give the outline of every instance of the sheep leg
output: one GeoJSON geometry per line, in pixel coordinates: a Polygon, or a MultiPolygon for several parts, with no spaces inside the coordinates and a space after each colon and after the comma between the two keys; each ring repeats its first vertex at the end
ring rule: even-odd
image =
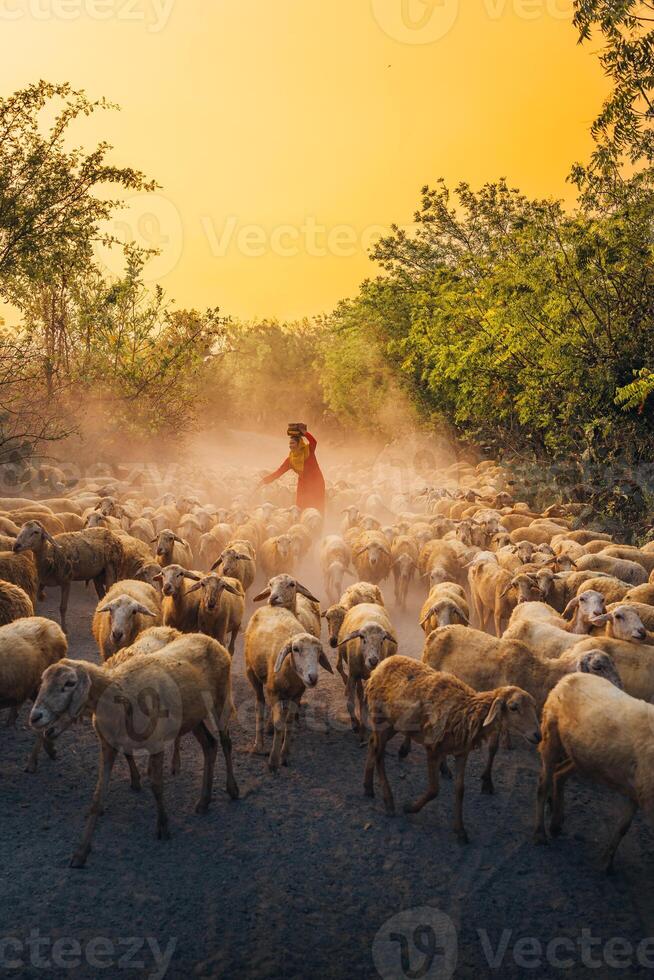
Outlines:
{"type": "Polygon", "coordinates": [[[336,669],[342,679],[344,686],[347,686],[347,682],[348,676],[345,671],[343,665],[343,653],[341,648],[339,648],[338,653],[337,660],[336,669]]]}
{"type": "Polygon", "coordinates": [[[225,761],[226,769],[226,790],[231,799],[238,799],[240,794],[236,781],[233,768],[232,751],[232,744],[227,725],[221,722],[220,715],[214,709],[214,720],[218,729],[221,747],[225,761]]]}
{"type": "Polygon", "coordinates": [[[575,769],[574,763],[568,759],[556,768],[553,774],[552,787],[552,811],[550,825],[550,832],[551,836],[559,836],[562,830],[564,818],[564,789],[566,781],[575,769]]]}
{"type": "Polygon", "coordinates": [[[10,728],[15,726],[17,720],[18,714],[18,706],[14,706],[9,709],[7,717],[5,723],[5,727],[10,728]]]}
{"type": "Polygon", "coordinates": [[[347,709],[350,716],[352,730],[355,732],[359,732],[359,724],[355,710],[356,681],[349,675],[346,685],[346,695],[347,709]]]}
{"type": "Polygon", "coordinates": [[[141,783],[139,770],[136,764],[133,754],[125,752],[125,757],[127,761],[130,773],[130,788],[135,791],[139,791],[141,788],[141,783]]]}
{"type": "Polygon", "coordinates": [[[62,629],[64,633],[67,633],[66,618],[67,607],[68,603],[71,585],[70,581],[65,581],[61,583],[60,592],[60,620],[62,629]]]}
{"type": "Polygon", "coordinates": [[[28,773],[35,773],[37,770],[39,754],[44,741],[43,736],[39,734],[35,736],[34,744],[24,771],[28,773]]]}
{"type": "Polygon", "coordinates": [[[106,591],[104,573],[103,573],[93,579],[94,587],[99,600],[105,597],[106,591]]]}
{"type": "Polygon", "coordinates": [[[431,749],[426,749],[426,754],[428,774],[428,787],[424,794],[412,803],[406,803],[403,810],[407,813],[418,813],[429,802],[438,796],[439,788],[440,757],[438,751],[431,749]]]}
{"type": "Polygon", "coordinates": [[[201,722],[191,731],[202,748],[204,759],[203,779],[200,798],[195,808],[196,813],[206,813],[211,801],[214,769],[217,750],[216,740],[203,722],[201,722]]]}
{"type": "Polygon", "coordinates": [[[607,875],[613,874],[614,868],[613,864],[616,851],[622,839],[629,829],[635,814],[638,808],[638,804],[631,800],[625,801],[625,808],[622,814],[620,822],[614,834],[608,844],[604,854],[605,862],[605,870],[607,875]]]}
{"type": "Polygon", "coordinates": [[[235,652],[235,648],[236,642],[240,629],[240,623],[231,631],[231,635],[229,645],[229,653],[233,659],[235,652]]]}
{"type": "Polygon", "coordinates": [[[91,841],[98,818],[103,813],[103,802],[107,791],[111,773],[118,751],[100,737],[101,745],[101,757],[97,783],[83,836],[81,841],[70,862],[71,867],[80,868],[84,867],[88,854],[91,849],[91,841]]]}
{"type": "Polygon", "coordinates": [[[173,753],[171,767],[171,774],[174,776],[180,772],[181,768],[180,745],[180,738],[179,736],[174,740],[173,749],[173,753]]]}
{"type": "Polygon", "coordinates": [[[392,792],[385,769],[385,757],[386,743],[395,735],[395,731],[391,726],[378,732],[374,747],[375,755],[375,761],[378,779],[381,785],[386,810],[389,815],[395,815],[395,806],[392,792]]]}
{"type": "Polygon", "coordinates": [[[378,737],[377,731],[373,730],[368,743],[368,749],[365,766],[364,777],[364,795],[374,799],[374,773],[376,753],[376,745],[378,737]]]}
{"type": "Polygon", "coordinates": [[[151,782],[151,786],[157,807],[157,816],[156,835],[159,840],[168,840],[170,837],[168,826],[168,820],[163,801],[163,777],[164,755],[163,751],[149,756],[148,773],[151,782]]]}
{"type": "Polygon", "coordinates": [[[494,625],[495,633],[496,637],[501,638],[502,634],[502,607],[500,602],[498,602],[495,607],[494,612],[494,625]]]}
{"type": "Polygon", "coordinates": [[[553,771],[556,760],[548,743],[541,748],[542,766],[537,791],[536,823],[534,833],[534,842],[538,844],[546,844],[548,840],[546,832],[544,819],[545,805],[551,794],[552,788],[553,771]]]}
{"type": "Polygon", "coordinates": [[[365,739],[366,730],[370,728],[366,697],[364,692],[362,679],[358,679],[356,683],[356,693],[359,705],[360,730],[363,738],[365,739]]]}
{"type": "Polygon", "coordinates": [[[275,772],[279,769],[281,759],[282,745],[282,741],[285,740],[285,734],[288,718],[289,709],[288,702],[282,701],[277,701],[272,708],[272,716],[274,728],[273,742],[268,763],[270,771],[275,772]]]}
{"type": "Polygon", "coordinates": [[[463,816],[462,809],[465,785],[465,773],[468,755],[455,756],[455,811],[454,830],[460,843],[468,843],[469,839],[463,823],[463,816]]]}
{"type": "Polygon", "coordinates": [[[253,753],[262,754],[264,750],[263,730],[264,726],[265,699],[263,686],[254,673],[248,670],[247,675],[255,694],[255,741],[252,750],[253,753]]]}
{"type": "Polygon", "coordinates": [[[499,749],[500,735],[500,730],[494,732],[489,741],[486,765],[482,774],[481,781],[482,779],[481,793],[487,795],[493,795],[494,791],[494,786],[492,778],[492,769],[495,757],[499,749]]]}
{"type": "Polygon", "coordinates": [[[403,742],[399,749],[398,754],[399,758],[402,759],[406,758],[409,754],[411,749],[411,739],[410,735],[405,735],[403,742]]]}
{"type": "Polygon", "coordinates": [[[282,746],[281,759],[283,765],[287,767],[292,733],[294,724],[299,725],[299,715],[300,705],[294,702],[290,702],[284,730],[284,737],[282,746]]]}

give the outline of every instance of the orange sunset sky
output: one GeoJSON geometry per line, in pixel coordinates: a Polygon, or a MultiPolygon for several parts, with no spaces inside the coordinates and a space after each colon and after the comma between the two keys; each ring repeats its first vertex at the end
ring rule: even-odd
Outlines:
{"type": "MultiPolygon", "coordinates": [[[[122,110],[80,123],[79,140],[87,146],[104,137],[114,144],[113,160],[141,168],[163,186],[151,200],[134,199],[112,228],[119,235],[162,248],[162,254],[151,262],[146,272],[183,306],[217,305],[233,316],[290,318],[327,312],[374,270],[365,253],[370,240],[391,222],[409,223],[422,185],[442,176],[451,184],[463,179],[475,185],[505,175],[528,194],[575,197],[565,179],[572,161],[587,157],[591,145],[588,130],[606,89],[593,43],[579,48],[571,20],[572,0],[2,0],[0,14],[4,56],[0,68],[4,95],[38,78],[68,82],[121,104],[122,110]]],[[[117,273],[117,257],[99,256],[117,273]]]]}

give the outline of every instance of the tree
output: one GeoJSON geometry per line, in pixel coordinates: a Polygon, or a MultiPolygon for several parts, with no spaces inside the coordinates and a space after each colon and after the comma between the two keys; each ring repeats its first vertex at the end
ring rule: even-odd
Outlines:
{"type": "Polygon", "coordinates": [[[0,100],[0,294],[16,302],[19,298],[16,288],[26,281],[45,281],[64,267],[71,275],[92,263],[92,244],[101,237],[101,225],[119,205],[119,198],[104,195],[107,185],[134,191],[150,191],[156,186],[138,170],[118,167],[107,162],[110,145],[103,141],[90,152],[77,148],[65,149],[73,123],[101,109],[115,108],[103,99],[90,101],[83,91],[75,90],[68,84],[52,84],[41,81],[0,100]]]}

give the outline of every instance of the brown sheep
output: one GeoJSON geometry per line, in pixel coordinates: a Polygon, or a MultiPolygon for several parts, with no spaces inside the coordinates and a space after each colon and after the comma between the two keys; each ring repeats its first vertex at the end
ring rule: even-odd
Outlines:
{"type": "Polygon", "coordinates": [[[39,521],[32,520],[24,524],[14,543],[14,552],[18,554],[31,550],[35,557],[40,587],[60,587],[60,613],[62,629],[66,632],[66,613],[72,581],[93,581],[99,598],[103,597],[106,590],[117,580],[121,565],[123,552],[120,540],[109,530],[102,528],[89,529],[76,532],[67,532],[53,537],[39,521]]]}
{"type": "Polygon", "coordinates": [[[268,605],[256,611],[249,622],[245,636],[245,656],[246,673],[255,694],[256,704],[256,728],[254,752],[263,753],[263,717],[266,697],[271,710],[274,736],[268,765],[271,771],[276,772],[281,764],[288,764],[292,723],[295,715],[299,713],[301,699],[307,687],[314,689],[318,681],[319,666],[333,674],[332,668],[323,650],[319,639],[303,630],[302,624],[287,608],[268,605]]]}
{"type": "Polygon", "coordinates": [[[200,581],[202,577],[200,573],[183,568],[179,565],[170,565],[160,570],[156,580],[161,586],[163,596],[162,607],[162,622],[164,626],[170,626],[184,633],[192,633],[198,631],[198,617],[200,597],[199,592],[189,594],[186,588],[186,579],[196,582],[200,581]]]}
{"type": "Polygon", "coordinates": [[[165,528],[160,531],[156,540],[156,560],[161,567],[164,568],[170,565],[180,565],[188,569],[193,564],[193,557],[190,545],[171,530],[165,528]]]}
{"type": "Polygon", "coordinates": [[[25,591],[12,583],[0,580],[0,626],[5,625],[19,619],[34,616],[34,609],[32,601],[25,591]]]}
{"type": "Polygon", "coordinates": [[[239,579],[246,593],[253,583],[256,575],[256,557],[254,547],[250,542],[234,538],[222,552],[218,559],[211,566],[211,571],[218,571],[223,576],[239,579]]]}
{"type": "Polygon", "coordinates": [[[198,627],[200,632],[212,636],[224,646],[228,632],[230,634],[229,653],[234,656],[236,639],[240,630],[245,608],[245,594],[242,586],[238,579],[222,577],[211,572],[189,588],[187,594],[202,590],[198,611],[198,627]]]}
{"type": "Polygon", "coordinates": [[[360,580],[367,581],[377,585],[388,577],[391,567],[391,552],[385,536],[380,531],[367,531],[359,535],[353,547],[353,562],[360,580]]]}
{"type": "Polygon", "coordinates": [[[378,586],[364,582],[357,582],[347,588],[338,602],[328,608],[322,616],[327,620],[329,643],[334,650],[338,645],[338,636],[347,611],[355,605],[363,603],[370,603],[384,606],[384,599],[378,586]]]}
{"type": "Polygon", "coordinates": [[[468,604],[462,587],[454,583],[443,583],[433,587],[423,605],[420,614],[420,625],[426,636],[440,626],[445,626],[457,622],[466,626],[470,625],[468,604]]]}
{"type": "Polygon", "coordinates": [[[35,606],[39,589],[37,568],[32,554],[15,554],[9,551],[0,551],[0,579],[11,583],[21,588],[28,596],[35,606]]]}
{"type": "Polygon", "coordinates": [[[419,799],[405,807],[406,812],[417,813],[439,793],[439,768],[449,754],[454,756],[456,769],[454,831],[461,842],[468,842],[462,814],[465,772],[469,753],[498,732],[504,731],[519,734],[534,745],[540,741],[540,731],[534,699],[519,687],[505,686],[480,694],[453,676],[432,670],[429,666],[406,657],[394,656],[381,664],[368,682],[367,695],[373,731],[370,740],[365,770],[364,789],[367,796],[374,796],[373,774],[376,767],[388,814],[395,813],[393,794],[385,772],[384,757],[387,743],[397,733],[407,735],[425,747],[429,778],[429,788],[419,799]]]}
{"type": "Polygon", "coordinates": [[[101,657],[104,662],[119,650],[132,644],[142,631],[161,622],[161,597],[155,588],[143,582],[128,580],[121,580],[112,587],[98,604],[93,617],[92,630],[101,657]]]}
{"type": "MultiPolygon", "coordinates": [[[[67,652],[67,640],[62,630],[54,621],[40,617],[20,618],[0,628],[0,708],[11,708],[10,723],[14,722],[21,706],[28,700],[35,701],[44,669],[64,657],[67,652]]],[[[25,770],[32,773],[36,771],[39,752],[42,744],[52,759],[56,754],[51,741],[47,736],[37,738],[25,770]]]]}
{"type": "Polygon", "coordinates": [[[385,608],[376,604],[361,603],[354,606],[347,612],[339,633],[337,670],[341,676],[345,685],[346,702],[353,732],[362,732],[368,727],[367,710],[363,686],[380,662],[397,651],[397,637],[385,608]],[[347,662],[348,671],[346,676],[343,669],[343,658],[347,662]],[[358,717],[354,699],[358,700],[359,711],[358,717]]]}

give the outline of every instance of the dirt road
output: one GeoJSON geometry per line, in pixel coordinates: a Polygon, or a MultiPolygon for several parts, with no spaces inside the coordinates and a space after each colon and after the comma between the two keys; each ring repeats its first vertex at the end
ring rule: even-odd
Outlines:
{"type": "MultiPolygon", "coordinates": [[[[174,836],[165,844],[154,838],[154,806],[149,790],[130,792],[125,763],[116,764],[106,814],[99,825],[86,870],[70,870],[67,864],[80,834],[96,777],[97,747],[89,724],[62,735],[57,760],[44,759],[36,776],[22,772],[31,743],[24,709],[16,730],[2,730],[1,916],[0,971],[4,976],[55,977],[142,976],[260,978],[383,978],[647,976],[654,965],[654,901],[652,834],[639,818],[620,849],[616,876],[608,880],[597,869],[599,852],[616,812],[616,800],[580,783],[570,784],[566,833],[556,844],[538,848],[530,840],[537,767],[536,752],[526,747],[499,756],[494,798],[479,794],[480,758],[469,767],[465,812],[471,844],[459,846],[451,831],[452,785],[445,782],[440,798],[416,816],[385,817],[381,801],[362,797],[363,749],[347,726],[340,678],[324,675],[309,699],[308,728],[298,735],[289,768],[271,777],[263,759],[248,754],[252,738],[252,695],[243,674],[241,641],[235,657],[235,696],[240,718],[234,731],[235,765],[242,799],[232,803],[224,792],[224,773],[219,752],[215,800],[208,815],[195,815],[202,761],[194,739],[183,740],[181,775],[167,778],[165,793],[174,836]]],[[[96,658],[89,628],[95,597],[76,585],[70,607],[72,657],[96,658]]],[[[399,804],[421,792],[425,777],[422,753],[415,749],[404,763],[391,750],[388,771],[399,804]]],[[[421,637],[413,615],[397,618],[404,652],[419,655],[421,637]]],[[[56,596],[51,592],[40,613],[55,615],[56,596]]]]}

